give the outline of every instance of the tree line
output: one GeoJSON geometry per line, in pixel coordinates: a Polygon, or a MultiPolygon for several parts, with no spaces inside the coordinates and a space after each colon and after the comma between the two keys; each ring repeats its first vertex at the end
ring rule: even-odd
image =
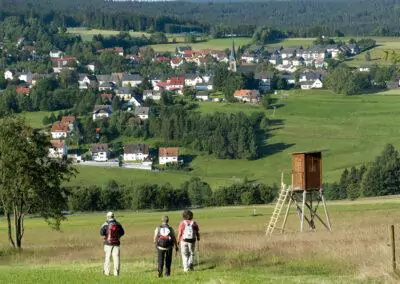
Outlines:
{"type": "Polygon", "coordinates": [[[391,144],[387,144],[379,155],[370,163],[361,165],[358,167],[352,167],[350,170],[346,168],[341,175],[340,181],[325,185],[325,194],[328,199],[356,199],[360,197],[369,197],[391,195],[400,194],[400,154],[396,148],[391,144]]]}
{"type": "Polygon", "coordinates": [[[293,36],[302,37],[312,37],[320,35],[330,36],[355,35],[363,35],[396,36],[400,34],[398,13],[399,9],[397,1],[389,0],[374,0],[366,1],[362,0],[342,1],[255,1],[250,5],[245,1],[196,3],[189,1],[171,1],[147,3],[143,1],[108,1],[98,0],[72,1],[55,0],[50,2],[45,0],[28,0],[23,3],[16,1],[1,0],[2,10],[0,14],[0,20],[7,16],[12,15],[20,17],[34,17],[43,22],[54,22],[57,26],[72,27],[82,26],[105,29],[145,31],[158,31],[178,33],[185,32],[207,32],[219,37],[228,36],[232,34],[244,36],[252,36],[257,26],[266,25],[274,29],[280,29],[293,36]]]}
{"type": "Polygon", "coordinates": [[[179,187],[175,188],[168,183],[160,185],[155,184],[129,185],[120,184],[114,180],[110,180],[103,186],[98,186],[94,185],[70,187],[66,189],[68,204],[68,210],[79,211],[131,210],[155,209],[168,210],[172,210],[186,208],[192,206],[196,207],[213,206],[240,205],[263,204],[271,203],[276,197],[278,192],[278,188],[275,184],[271,186],[246,180],[227,186],[221,187],[213,191],[209,185],[197,177],[193,177],[185,182],[179,187]]]}

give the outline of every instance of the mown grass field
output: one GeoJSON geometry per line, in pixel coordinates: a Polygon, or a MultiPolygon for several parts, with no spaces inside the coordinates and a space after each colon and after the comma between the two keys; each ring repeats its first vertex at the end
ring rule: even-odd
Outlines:
{"type": "Polygon", "coordinates": [[[43,126],[43,118],[46,116],[50,116],[52,112],[53,113],[56,115],[59,113],[57,112],[39,111],[37,112],[24,112],[20,114],[22,116],[29,122],[30,126],[36,128],[42,128],[43,126]]]}
{"type": "MultiPolygon", "coordinates": [[[[91,41],[94,35],[96,35],[100,34],[104,36],[109,36],[116,35],[121,32],[120,31],[112,30],[90,29],[84,28],[68,28],[67,32],[72,34],[76,34],[80,35],[83,41],[91,41]]],[[[172,42],[172,39],[175,38],[177,42],[183,42],[183,35],[166,34],[168,39],[172,42]]],[[[150,35],[149,33],[137,31],[129,31],[130,36],[140,37],[144,35],[144,36],[149,37],[150,35]]]]}
{"type": "MultiPolygon", "coordinates": [[[[400,91],[389,91],[378,94],[347,97],[324,90],[304,91],[287,91],[288,97],[282,99],[279,93],[276,97],[279,105],[274,114],[272,109],[266,111],[267,116],[271,121],[268,136],[264,145],[261,145],[261,157],[255,161],[241,160],[220,160],[208,155],[204,155],[186,150],[186,154],[192,154],[192,160],[189,166],[194,170],[187,172],[161,172],[155,173],[137,170],[131,170],[114,168],[88,167],[78,166],[80,172],[70,184],[96,184],[103,185],[110,179],[115,179],[123,183],[136,182],[160,183],[168,182],[176,186],[193,176],[199,176],[209,183],[214,188],[246,178],[270,184],[280,182],[280,172],[284,171],[286,180],[289,181],[291,170],[291,153],[296,151],[325,150],[323,154],[323,182],[330,182],[337,181],[345,168],[371,162],[383,149],[385,143],[392,143],[395,147],[400,148],[400,118],[399,114],[400,104],[400,91]]],[[[209,103],[201,103],[198,110],[207,113],[218,111],[243,111],[249,113],[256,111],[263,111],[262,107],[245,104],[209,103]]]]}
{"type": "MultiPolygon", "coordinates": [[[[210,39],[206,41],[202,42],[192,43],[185,43],[184,45],[190,45],[193,50],[209,49],[222,50],[232,47],[232,38],[223,38],[221,39],[210,39]]],[[[170,44],[166,44],[150,45],[155,51],[164,52],[175,52],[176,47],[184,44],[180,43],[175,44],[171,43],[170,44]]],[[[242,46],[251,42],[251,38],[242,37],[238,37],[233,39],[236,47],[242,46]]]]}
{"type": "Polygon", "coordinates": [[[346,62],[348,65],[358,67],[361,65],[366,65],[377,64],[383,66],[391,65],[392,63],[390,55],[392,50],[399,54],[400,50],[400,38],[396,37],[368,37],[376,40],[377,46],[369,51],[371,56],[371,60],[367,61],[365,57],[366,52],[360,53],[350,60],[346,62]],[[389,50],[389,55],[387,59],[384,51],[389,50]]]}
{"type": "MultiPolygon", "coordinates": [[[[174,255],[171,278],[159,280],[155,277],[154,264],[155,258],[152,236],[154,229],[159,223],[161,215],[169,214],[171,226],[176,227],[180,220],[180,211],[166,212],[116,212],[116,218],[125,226],[126,236],[122,238],[121,255],[122,265],[119,279],[102,276],[103,251],[99,228],[104,221],[104,213],[78,214],[69,217],[62,225],[62,232],[52,231],[43,220],[28,217],[25,222],[26,229],[22,252],[17,253],[9,250],[5,230],[5,222],[0,222],[0,265],[1,283],[185,283],[189,282],[194,283],[396,283],[397,279],[391,274],[390,249],[388,245],[388,225],[395,224],[399,233],[400,210],[398,210],[400,203],[398,198],[327,203],[332,223],[333,232],[327,232],[317,223],[317,232],[309,232],[299,233],[299,219],[293,207],[288,219],[287,231],[284,235],[276,234],[268,241],[264,235],[265,225],[269,220],[274,206],[210,208],[194,210],[195,218],[200,225],[202,239],[200,243],[199,264],[193,273],[185,274],[181,271],[178,258],[174,255]],[[256,216],[251,215],[256,207],[256,216]]],[[[396,233],[396,242],[400,236],[396,233]]]]}

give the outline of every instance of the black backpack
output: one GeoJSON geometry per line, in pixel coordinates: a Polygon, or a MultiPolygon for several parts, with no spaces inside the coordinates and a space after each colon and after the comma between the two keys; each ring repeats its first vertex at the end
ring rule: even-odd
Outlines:
{"type": "Polygon", "coordinates": [[[159,227],[157,241],[157,246],[164,248],[168,248],[172,246],[173,244],[173,240],[171,233],[172,233],[172,229],[167,225],[162,225],[159,227]]]}

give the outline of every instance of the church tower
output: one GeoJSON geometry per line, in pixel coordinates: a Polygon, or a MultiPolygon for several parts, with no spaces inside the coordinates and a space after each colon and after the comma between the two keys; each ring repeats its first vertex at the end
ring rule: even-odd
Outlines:
{"type": "Polygon", "coordinates": [[[236,72],[237,70],[236,61],[236,57],[235,50],[234,41],[232,41],[232,45],[231,52],[229,58],[229,67],[228,69],[233,72],[236,72]]]}

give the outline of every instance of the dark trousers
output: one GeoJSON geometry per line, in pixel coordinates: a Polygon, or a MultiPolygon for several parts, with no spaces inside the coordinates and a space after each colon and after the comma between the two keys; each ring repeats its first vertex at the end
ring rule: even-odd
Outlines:
{"type": "Polygon", "coordinates": [[[165,263],[165,275],[168,276],[170,275],[171,270],[171,266],[173,251],[172,247],[166,250],[157,249],[158,253],[158,270],[159,276],[161,276],[163,272],[163,271],[164,261],[165,263]]]}

